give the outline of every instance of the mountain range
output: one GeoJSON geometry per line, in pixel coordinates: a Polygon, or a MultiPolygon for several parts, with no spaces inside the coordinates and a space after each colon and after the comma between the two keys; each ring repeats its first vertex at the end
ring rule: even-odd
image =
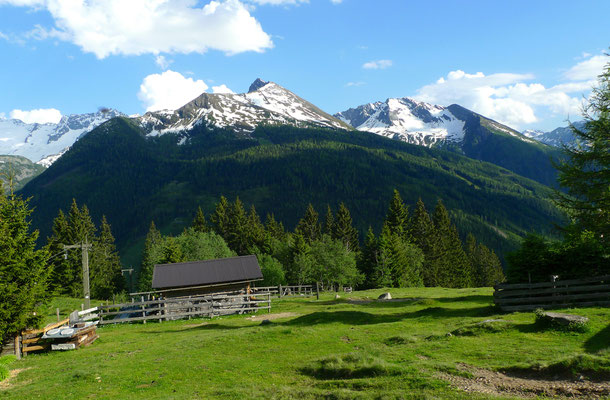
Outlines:
{"type": "MultiPolygon", "coordinates": [[[[560,147],[565,144],[565,145],[570,146],[574,145],[575,138],[571,126],[566,126],[564,127],[559,127],[551,131],[546,132],[538,130],[527,130],[523,132],[523,135],[548,145],[556,147],[560,147]]],[[[582,121],[577,121],[572,124],[573,127],[579,130],[583,130],[585,127],[585,121],[581,120],[582,121]]]]}

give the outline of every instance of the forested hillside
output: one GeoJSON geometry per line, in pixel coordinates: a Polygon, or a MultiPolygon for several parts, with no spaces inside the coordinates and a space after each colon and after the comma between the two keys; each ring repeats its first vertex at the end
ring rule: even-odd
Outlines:
{"type": "Polygon", "coordinates": [[[59,209],[67,210],[74,198],[81,204],[86,204],[96,221],[104,214],[113,228],[118,248],[124,257],[135,244],[141,244],[152,219],[164,233],[177,233],[189,224],[198,206],[209,214],[222,195],[231,198],[240,197],[244,203],[255,205],[260,215],[270,212],[290,230],[294,227],[310,202],[319,210],[343,202],[349,209],[362,238],[369,225],[379,233],[393,189],[398,189],[407,205],[414,205],[419,198],[431,206],[442,199],[462,234],[470,232],[501,255],[516,244],[518,237],[532,231],[552,235],[553,223],[562,219],[562,215],[550,201],[551,189],[499,167],[449,152],[411,145],[367,133],[286,127],[258,127],[250,138],[236,136],[231,131],[196,127],[179,146],[179,137],[170,134],[146,138],[140,128],[126,118],[116,118],[102,125],[80,140],[60,159],[22,190],[24,196],[32,196],[33,218],[44,238],[50,235],[51,224],[59,209]]]}

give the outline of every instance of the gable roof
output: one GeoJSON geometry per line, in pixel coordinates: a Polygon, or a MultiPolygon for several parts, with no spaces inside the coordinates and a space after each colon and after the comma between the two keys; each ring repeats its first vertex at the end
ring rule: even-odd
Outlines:
{"type": "Polygon", "coordinates": [[[152,286],[153,289],[161,289],[185,287],[210,285],[214,284],[236,282],[259,280],[263,278],[256,256],[252,255],[200,261],[155,265],[153,273],[152,286]]]}

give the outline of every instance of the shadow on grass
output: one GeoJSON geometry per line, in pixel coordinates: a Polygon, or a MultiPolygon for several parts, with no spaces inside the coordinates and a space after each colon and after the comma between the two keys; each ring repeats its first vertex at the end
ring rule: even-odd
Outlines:
{"type": "Polygon", "coordinates": [[[606,349],[610,349],[610,325],[609,325],[587,340],[584,344],[584,348],[586,352],[591,353],[596,353],[602,350],[606,349]]]}
{"type": "Polygon", "coordinates": [[[437,302],[442,303],[465,302],[483,304],[493,304],[493,296],[489,295],[468,295],[470,296],[452,297],[446,297],[432,298],[437,302]]]}
{"type": "Polygon", "coordinates": [[[360,311],[328,311],[316,312],[299,317],[283,323],[281,325],[292,326],[308,326],[320,324],[335,323],[339,322],[350,325],[369,325],[383,323],[392,323],[407,319],[422,318],[447,318],[470,317],[483,317],[493,315],[497,312],[494,307],[482,307],[459,309],[454,309],[439,307],[432,307],[410,313],[376,314],[360,311]]]}

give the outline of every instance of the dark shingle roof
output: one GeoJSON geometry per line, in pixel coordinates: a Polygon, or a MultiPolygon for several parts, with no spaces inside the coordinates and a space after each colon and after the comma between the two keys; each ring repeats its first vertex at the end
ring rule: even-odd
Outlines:
{"type": "Polygon", "coordinates": [[[208,285],[222,283],[248,281],[262,279],[262,273],[257,261],[256,256],[252,255],[211,260],[156,265],[153,272],[152,289],[160,289],[208,285]]]}

